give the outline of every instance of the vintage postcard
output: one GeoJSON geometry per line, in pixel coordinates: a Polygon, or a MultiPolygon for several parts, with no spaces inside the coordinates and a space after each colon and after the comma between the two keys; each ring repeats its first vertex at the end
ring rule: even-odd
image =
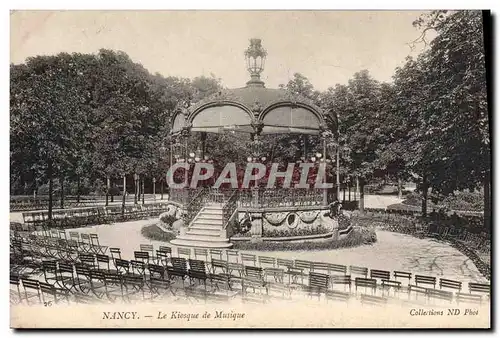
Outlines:
{"type": "Polygon", "coordinates": [[[86,11],[12,10],[10,20],[10,326],[16,328],[491,328],[491,162],[488,85],[490,12],[475,10],[382,11],[86,11]]]}

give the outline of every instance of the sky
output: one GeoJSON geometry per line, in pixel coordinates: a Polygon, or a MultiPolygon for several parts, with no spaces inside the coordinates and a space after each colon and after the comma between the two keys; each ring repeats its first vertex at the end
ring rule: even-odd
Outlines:
{"type": "Polygon", "coordinates": [[[16,64],[24,62],[27,57],[39,55],[52,55],[61,52],[95,53],[102,48],[125,51],[135,62],[140,63],[152,73],[157,72],[165,76],[174,76],[191,78],[202,75],[209,76],[213,73],[227,88],[242,87],[249,78],[245,65],[243,52],[248,47],[250,38],[261,38],[263,47],[268,51],[265,69],[261,77],[268,88],[275,88],[291,79],[296,71],[307,77],[317,90],[324,90],[336,84],[346,84],[355,72],[367,69],[376,80],[390,82],[396,67],[403,65],[407,55],[416,55],[421,51],[420,47],[412,52],[408,44],[420,36],[420,31],[411,24],[424,12],[406,11],[73,11],[13,11],[10,16],[10,62],[16,64]]]}

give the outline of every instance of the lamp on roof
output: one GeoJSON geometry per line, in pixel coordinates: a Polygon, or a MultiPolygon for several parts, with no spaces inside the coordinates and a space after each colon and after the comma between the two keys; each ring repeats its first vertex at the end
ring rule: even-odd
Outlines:
{"type": "Polygon", "coordinates": [[[260,75],[264,69],[265,61],[267,54],[266,50],[262,46],[261,39],[257,39],[253,38],[255,39],[250,39],[250,45],[245,51],[245,57],[247,69],[250,73],[251,77],[251,80],[247,82],[247,86],[264,86],[264,82],[260,80],[260,75]]]}

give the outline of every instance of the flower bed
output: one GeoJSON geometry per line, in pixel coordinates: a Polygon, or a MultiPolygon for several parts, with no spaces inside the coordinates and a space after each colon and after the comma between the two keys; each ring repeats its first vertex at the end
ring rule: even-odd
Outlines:
{"type": "Polygon", "coordinates": [[[353,230],[345,237],[338,240],[334,240],[330,239],[318,241],[308,241],[296,242],[286,241],[282,242],[278,241],[264,241],[260,242],[238,241],[233,242],[234,244],[234,249],[241,250],[277,251],[289,251],[312,250],[319,250],[336,249],[348,247],[354,247],[362,245],[370,245],[376,242],[377,238],[374,229],[369,228],[353,227],[353,230]]]}
{"type": "Polygon", "coordinates": [[[146,238],[152,240],[156,240],[161,241],[168,242],[176,238],[176,235],[172,232],[167,232],[159,228],[157,225],[153,224],[153,225],[144,226],[141,230],[141,234],[146,238]]]}

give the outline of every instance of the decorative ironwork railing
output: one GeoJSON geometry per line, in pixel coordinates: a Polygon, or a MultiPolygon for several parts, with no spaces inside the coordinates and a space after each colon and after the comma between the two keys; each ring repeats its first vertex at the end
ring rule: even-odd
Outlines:
{"type": "Polygon", "coordinates": [[[198,193],[200,189],[170,189],[169,194],[169,200],[176,202],[183,205],[190,203],[194,196],[198,193]]]}
{"type": "Polygon", "coordinates": [[[187,205],[185,211],[183,218],[185,226],[188,226],[200,210],[201,210],[205,203],[209,190],[204,188],[200,188],[202,189],[194,190],[196,194],[187,205]]]}
{"type": "Polygon", "coordinates": [[[324,205],[323,196],[323,189],[259,189],[258,191],[246,190],[242,191],[239,196],[240,207],[279,207],[302,206],[320,206],[324,205]],[[258,196],[254,196],[257,192],[258,196]]]}
{"type": "Polygon", "coordinates": [[[226,228],[231,219],[231,218],[236,211],[238,206],[238,190],[233,190],[232,193],[223,207],[223,225],[224,229],[226,228]]]}

